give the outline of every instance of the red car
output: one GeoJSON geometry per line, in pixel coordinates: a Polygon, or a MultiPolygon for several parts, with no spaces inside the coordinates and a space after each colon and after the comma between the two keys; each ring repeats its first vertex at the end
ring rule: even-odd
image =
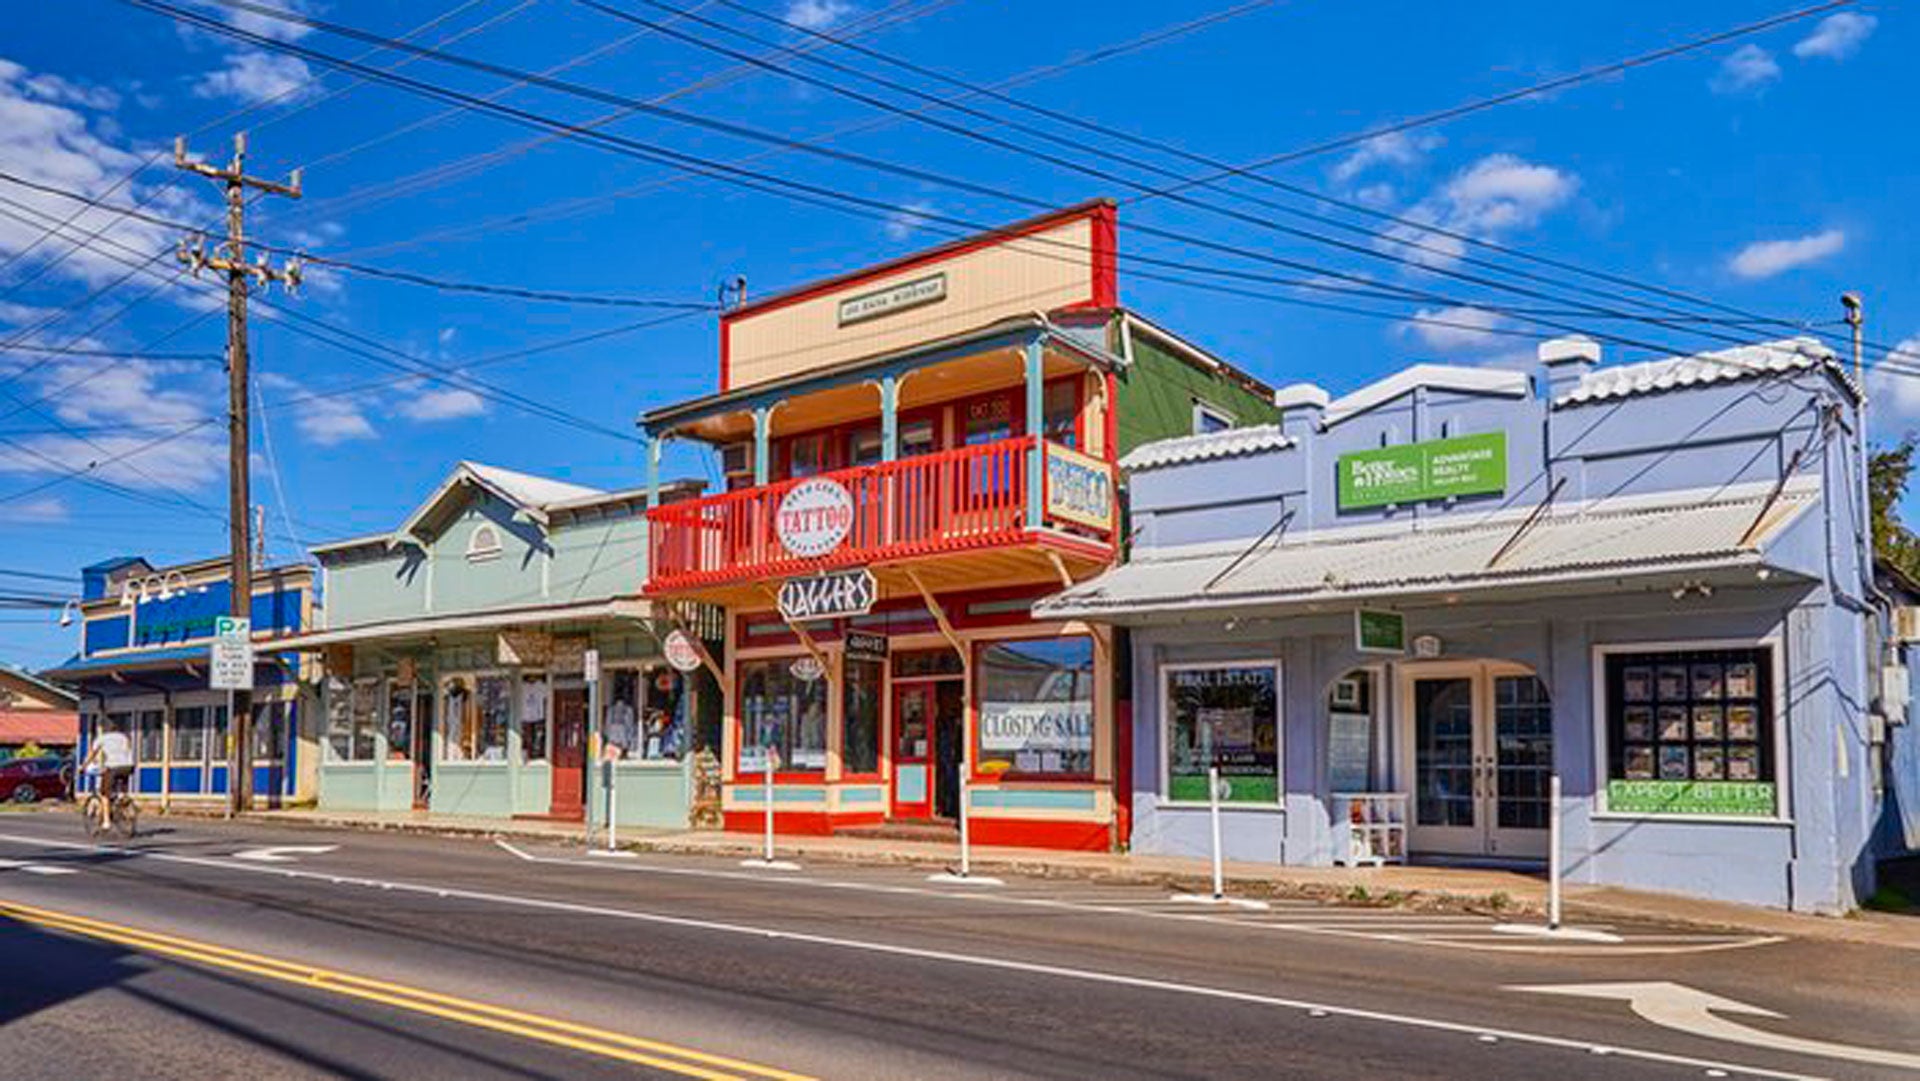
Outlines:
{"type": "Polygon", "coordinates": [[[37,757],[0,761],[0,797],[18,803],[31,803],[43,798],[66,799],[71,793],[71,767],[65,759],[54,757],[37,757]]]}

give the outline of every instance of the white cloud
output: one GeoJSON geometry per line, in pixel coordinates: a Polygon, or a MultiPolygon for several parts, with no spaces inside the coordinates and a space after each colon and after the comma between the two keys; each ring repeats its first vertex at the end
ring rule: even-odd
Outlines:
{"type": "Polygon", "coordinates": [[[121,97],[112,89],[73,82],[55,74],[43,73],[26,78],[22,84],[29,93],[44,101],[75,105],[98,111],[109,111],[117,108],[121,97]]]}
{"type": "Polygon", "coordinates": [[[1837,228],[1796,238],[1753,242],[1742,249],[1729,260],[1729,269],[1741,278],[1756,279],[1770,277],[1791,269],[1817,261],[1842,251],[1845,241],[1845,233],[1837,228]]]}
{"type": "Polygon", "coordinates": [[[1868,383],[1874,406],[1873,419],[1883,422],[1888,417],[1897,417],[1902,427],[1920,418],[1920,377],[1910,374],[1915,365],[1920,365],[1920,333],[1901,340],[1882,358],[1882,363],[1869,368],[1868,383]],[[1887,366],[1886,360],[1907,366],[1907,371],[1899,371],[1887,366]]]}
{"type": "Polygon", "coordinates": [[[42,497],[12,504],[6,509],[5,518],[12,523],[42,524],[64,522],[71,516],[67,503],[56,497],[42,497]]]}
{"type": "Polygon", "coordinates": [[[1803,59],[1820,58],[1838,61],[1852,56],[1877,27],[1877,17],[1853,12],[1842,12],[1826,17],[1811,34],[1794,45],[1793,53],[1803,59]]]}
{"type": "Polygon", "coordinates": [[[1363,205],[1376,209],[1392,205],[1396,197],[1396,190],[1391,183],[1380,182],[1362,187],[1354,193],[1354,199],[1363,205]]]}
{"type": "Polygon", "coordinates": [[[913,202],[890,212],[883,223],[884,232],[888,238],[896,241],[905,239],[928,222],[927,216],[933,212],[935,208],[930,202],[913,202]]]}
{"type": "Polygon", "coordinates": [[[76,358],[46,365],[31,374],[33,396],[54,394],[51,416],[80,431],[15,440],[0,449],[0,473],[47,475],[75,472],[145,490],[201,488],[225,476],[225,436],[219,424],[201,424],[222,400],[220,372],[205,365],[124,360],[109,367],[76,358]]]}
{"type": "Polygon", "coordinates": [[[1455,234],[1490,240],[1507,233],[1536,225],[1549,213],[1567,203],[1578,189],[1580,180],[1569,172],[1502,153],[1489,155],[1457,173],[1440,188],[1401,215],[1409,222],[1389,230],[1383,248],[1427,267],[1445,267],[1457,262],[1465,253],[1466,241],[1434,230],[1442,229],[1455,234]]]}
{"type": "Polygon", "coordinates": [[[789,0],[782,17],[785,22],[808,30],[821,31],[840,23],[857,9],[854,5],[844,0],[789,0]]]}
{"type": "Polygon", "coordinates": [[[396,408],[398,412],[410,419],[423,422],[431,422],[457,419],[484,414],[487,410],[487,402],[473,391],[459,387],[437,385],[431,389],[417,388],[405,391],[396,408]]]}
{"type": "Polygon", "coordinates": [[[375,438],[378,432],[351,396],[315,397],[298,381],[274,372],[261,372],[258,376],[261,387],[275,391],[281,396],[300,399],[291,409],[294,426],[309,444],[330,447],[350,441],[375,438]]]}
{"type": "Polygon", "coordinates": [[[457,327],[452,326],[448,326],[441,329],[438,334],[437,340],[439,345],[443,350],[452,344],[457,335],[457,327]]]}
{"type": "MultiPolygon", "coordinates": [[[[137,181],[114,191],[122,179],[139,168],[153,151],[128,145],[111,136],[101,114],[78,99],[90,96],[74,83],[0,59],[0,169],[33,182],[116,204],[144,203],[146,209],[160,217],[192,221],[216,221],[211,205],[199,200],[195,187],[157,190],[137,181]]],[[[128,218],[106,209],[83,209],[79,202],[57,195],[11,185],[7,197],[28,208],[24,220],[0,217],[0,259],[34,248],[27,265],[58,260],[56,274],[98,286],[127,272],[125,261],[172,248],[176,239],[173,229],[128,218]],[[102,235],[89,246],[67,254],[73,243],[98,231],[102,235]],[[50,240],[47,231],[71,218],[70,224],[50,240]]],[[[166,180],[169,170],[158,170],[141,179],[166,180]]]]}
{"type": "Polygon", "coordinates": [[[1417,164],[1430,152],[1442,144],[1443,138],[1431,135],[1414,138],[1403,132],[1390,132],[1367,140],[1333,167],[1330,175],[1336,183],[1344,184],[1370,169],[1383,165],[1404,168],[1417,164]]]}
{"type": "Polygon", "coordinates": [[[1770,52],[1758,45],[1749,43],[1740,47],[1726,57],[1709,83],[1714,92],[1724,94],[1737,94],[1757,91],[1781,76],[1781,68],[1770,52]]]}
{"type": "Polygon", "coordinates": [[[313,74],[304,61],[296,57],[256,50],[243,50],[227,54],[225,68],[208,73],[194,86],[195,95],[206,98],[225,97],[252,104],[283,100],[296,100],[313,89],[313,74]]]}
{"type": "MultiPolygon", "coordinates": [[[[298,23],[239,8],[214,0],[189,0],[193,5],[219,17],[235,28],[277,41],[295,41],[312,33],[311,28],[298,23]]],[[[314,6],[305,0],[278,0],[276,6],[296,14],[306,14],[314,6]]]]}
{"type": "Polygon", "coordinates": [[[1430,348],[1450,352],[1482,348],[1501,340],[1503,336],[1494,332],[1505,325],[1505,320],[1497,314],[1473,306],[1456,306],[1440,309],[1419,309],[1403,328],[1430,348]]]}

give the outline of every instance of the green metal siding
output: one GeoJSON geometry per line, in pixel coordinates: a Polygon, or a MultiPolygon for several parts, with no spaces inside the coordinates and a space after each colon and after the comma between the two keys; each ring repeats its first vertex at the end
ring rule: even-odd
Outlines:
{"type": "Polygon", "coordinates": [[[1225,375],[1203,371],[1173,355],[1144,334],[1133,336],[1133,364],[1117,378],[1117,414],[1118,453],[1122,456],[1144,443],[1193,434],[1193,413],[1196,400],[1232,416],[1235,428],[1277,422],[1279,413],[1268,398],[1262,397],[1225,375]]]}

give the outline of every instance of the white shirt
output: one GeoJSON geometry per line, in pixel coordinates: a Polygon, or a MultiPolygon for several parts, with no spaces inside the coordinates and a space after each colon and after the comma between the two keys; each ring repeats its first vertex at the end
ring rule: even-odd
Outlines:
{"type": "Polygon", "coordinates": [[[108,731],[99,736],[96,743],[103,767],[108,769],[131,768],[136,764],[130,741],[125,734],[117,731],[108,731]]]}

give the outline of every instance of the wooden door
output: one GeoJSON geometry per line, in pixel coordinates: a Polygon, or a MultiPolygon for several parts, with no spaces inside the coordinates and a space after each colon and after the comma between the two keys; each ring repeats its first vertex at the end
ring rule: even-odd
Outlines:
{"type": "Polygon", "coordinates": [[[928,818],[932,810],[935,700],[933,684],[925,682],[896,684],[894,697],[892,755],[893,817],[907,819],[928,818]]]}
{"type": "Polygon", "coordinates": [[[551,814],[578,818],[584,814],[587,720],[587,696],[583,689],[561,689],[554,693],[553,745],[551,749],[552,777],[552,795],[551,814]]]}

